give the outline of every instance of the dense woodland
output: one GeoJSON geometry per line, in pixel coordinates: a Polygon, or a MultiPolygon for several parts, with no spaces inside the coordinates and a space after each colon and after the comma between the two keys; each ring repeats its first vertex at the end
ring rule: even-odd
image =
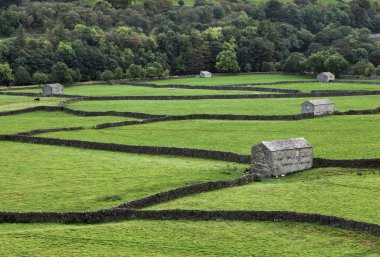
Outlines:
{"type": "Polygon", "coordinates": [[[126,78],[147,78],[174,75],[196,74],[201,70],[230,73],[256,71],[320,72],[327,70],[339,74],[346,73],[371,75],[376,74],[380,75],[380,42],[369,38],[370,33],[380,33],[380,5],[378,1],[364,0],[340,1],[334,5],[322,4],[314,0],[296,0],[292,3],[285,4],[276,0],[272,0],[262,4],[253,4],[245,0],[215,1],[196,0],[193,6],[183,6],[183,0],[174,5],[170,0],[146,0],[135,3],[120,0],[98,1],[92,6],[76,1],[34,1],[22,0],[16,1],[0,0],[0,84],[5,85],[41,84],[50,81],[65,83],[100,79],[107,80],[126,78]]]}

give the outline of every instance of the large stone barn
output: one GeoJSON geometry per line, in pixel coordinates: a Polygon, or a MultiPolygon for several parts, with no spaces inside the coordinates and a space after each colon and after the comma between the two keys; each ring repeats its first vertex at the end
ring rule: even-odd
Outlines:
{"type": "Polygon", "coordinates": [[[311,100],[305,101],[302,105],[301,109],[301,113],[312,113],[316,116],[326,115],[330,115],[334,113],[334,106],[333,102],[332,102],[327,99],[320,99],[318,100],[311,100]]]}
{"type": "Polygon", "coordinates": [[[200,77],[203,78],[211,78],[212,76],[212,74],[210,72],[206,71],[201,71],[200,73],[200,77]]]}
{"type": "Polygon", "coordinates": [[[261,143],[252,147],[251,162],[251,172],[263,177],[274,177],[281,176],[286,174],[311,168],[313,164],[313,155],[312,146],[303,138],[295,138],[295,139],[268,141],[261,142],[261,143]]]}
{"type": "Polygon", "coordinates": [[[323,72],[317,75],[317,80],[320,82],[327,82],[334,81],[335,79],[335,75],[333,73],[329,72],[323,72]]]}
{"type": "Polygon", "coordinates": [[[42,87],[43,94],[44,96],[59,95],[63,95],[64,93],[64,86],[58,83],[54,83],[56,84],[48,84],[42,87]]]}

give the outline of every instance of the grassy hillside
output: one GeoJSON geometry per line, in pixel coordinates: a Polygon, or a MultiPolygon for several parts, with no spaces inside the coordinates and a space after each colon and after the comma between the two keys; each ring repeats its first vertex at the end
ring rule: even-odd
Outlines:
{"type": "Polygon", "coordinates": [[[110,208],[126,201],[132,200],[163,191],[189,184],[224,179],[230,179],[242,176],[247,165],[229,163],[199,159],[141,155],[50,146],[46,146],[8,142],[0,142],[0,161],[2,165],[0,171],[0,210],[15,211],[74,211],[95,210],[103,208],[110,208]]]}
{"type": "Polygon", "coordinates": [[[314,146],[314,155],[318,157],[343,159],[358,158],[379,158],[380,148],[380,137],[379,133],[380,115],[366,115],[361,116],[338,116],[296,121],[230,121],[198,120],[167,122],[111,128],[102,130],[89,129],[81,131],[48,133],[44,136],[95,141],[143,145],[168,146],[185,147],[216,150],[229,151],[248,154],[252,145],[256,144],[262,141],[300,137],[304,137],[314,146]]]}
{"type": "Polygon", "coordinates": [[[285,210],[301,212],[321,213],[328,215],[332,215],[369,222],[380,224],[380,214],[377,210],[378,206],[377,202],[380,197],[378,186],[380,182],[380,169],[365,170],[359,169],[327,168],[321,169],[314,169],[275,180],[269,180],[244,186],[205,193],[154,206],[150,209],[195,209],[218,210],[222,209],[237,210],[285,210]]]}
{"type": "MultiPolygon", "coordinates": [[[[106,111],[113,110],[139,112],[166,115],[175,115],[194,114],[198,113],[205,114],[220,114],[253,115],[284,115],[301,113],[301,104],[307,100],[315,98],[278,98],[272,99],[228,99],[218,100],[212,99],[198,100],[144,101],[137,100],[129,101],[118,100],[116,101],[83,101],[69,104],[68,107],[79,110],[94,111],[106,111]],[[272,107],[267,109],[268,105],[272,107]]],[[[335,110],[345,111],[348,110],[372,109],[380,106],[380,96],[373,96],[332,97],[328,97],[335,105],[335,110]]]]}
{"type": "Polygon", "coordinates": [[[245,222],[199,221],[194,222],[182,221],[131,221],[125,222],[90,225],[31,224],[0,224],[0,252],[6,256],[54,256],[58,255],[67,256],[266,256],[377,256],[380,248],[380,239],[373,236],[322,226],[294,223],[245,222]]]}

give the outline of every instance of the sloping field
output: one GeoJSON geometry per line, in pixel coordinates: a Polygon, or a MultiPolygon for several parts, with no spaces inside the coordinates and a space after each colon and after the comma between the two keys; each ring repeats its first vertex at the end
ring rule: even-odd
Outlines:
{"type": "MultiPolygon", "coordinates": [[[[297,114],[301,113],[301,104],[307,100],[312,99],[322,99],[320,98],[286,98],[264,99],[224,99],[186,100],[162,100],[152,101],[134,100],[125,101],[121,100],[113,101],[82,101],[67,105],[68,107],[79,110],[90,111],[108,111],[113,110],[165,115],[203,114],[224,114],[247,115],[284,115],[297,114]]],[[[335,110],[344,111],[350,110],[373,109],[380,106],[380,95],[362,96],[338,97],[328,97],[334,104],[335,110]]]]}
{"type": "Polygon", "coordinates": [[[170,146],[227,151],[249,154],[251,146],[263,141],[301,137],[306,139],[314,146],[314,155],[318,157],[343,159],[380,158],[380,136],[379,132],[380,115],[360,115],[358,116],[334,116],[296,121],[223,121],[201,120],[177,121],[137,125],[98,130],[93,129],[79,131],[48,133],[43,136],[71,139],[139,145],[170,146]]]}

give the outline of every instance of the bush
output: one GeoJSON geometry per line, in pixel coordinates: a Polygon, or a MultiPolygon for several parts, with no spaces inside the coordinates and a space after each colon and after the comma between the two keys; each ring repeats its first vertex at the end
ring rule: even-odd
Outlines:
{"type": "Polygon", "coordinates": [[[276,71],[276,68],[275,63],[271,62],[263,62],[261,70],[264,72],[271,72],[276,71]]]}
{"type": "Polygon", "coordinates": [[[56,62],[52,67],[50,77],[51,75],[51,79],[53,82],[62,83],[70,83],[72,82],[72,78],[68,67],[65,63],[61,62],[56,62]]]}
{"type": "Polygon", "coordinates": [[[114,79],[114,75],[112,71],[108,70],[107,70],[103,72],[101,76],[103,81],[109,82],[110,81],[114,79]]]}
{"type": "Polygon", "coordinates": [[[25,67],[21,66],[20,66],[16,69],[15,76],[15,84],[18,85],[23,85],[30,84],[30,83],[32,79],[29,72],[27,71],[25,67]]]}
{"type": "Polygon", "coordinates": [[[123,70],[119,67],[118,67],[114,70],[113,74],[114,72],[114,79],[117,80],[122,79],[124,78],[124,74],[123,70]]]}
{"type": "Polygon", "coordinates": [[[48,75],[40,71],[38,71],[33,75],[32,80],[33,84],[39,84],[39,85],[48,83],[49,80],[48,75]]]}
{"type": "Polygon", "coordinates": [[[378,65],[375,71],[377,76],[380,76],[380,65],[378,65]]]}
{"type": "Polygon", "coordinates": [[[12,70],[9,65],[10,64],[6,64],[8,63],[2,64],[0,62],[0,85],[9,85],[14,79],[12,72],[12,70]]]}
{"type": "Polygon", "coordinates": [[[144,68],[140,65],[131,64],[127,70],[126,73],[127,78],[131,78],[134,79],[138,78],[142,79],[146,77],[146,72],[144,68]]]}

